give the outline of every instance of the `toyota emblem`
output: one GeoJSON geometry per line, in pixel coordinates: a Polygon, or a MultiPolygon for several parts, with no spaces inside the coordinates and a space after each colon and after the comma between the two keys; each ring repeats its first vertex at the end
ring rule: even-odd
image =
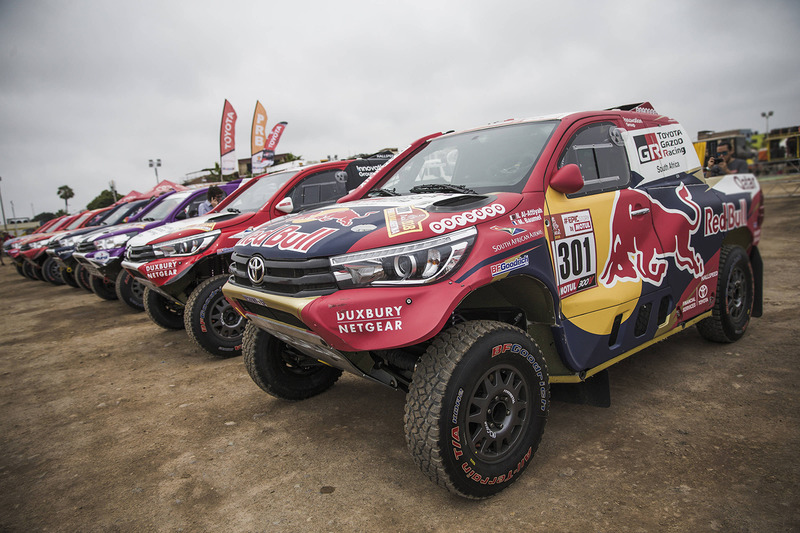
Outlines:
{"type": "Polygon", "coordinates": [[[265,264],[263,259],[257,255],[250,258],[247,264],[247,272],[249,280],[255,285],[261,284],[265,275],[265,264]]]}

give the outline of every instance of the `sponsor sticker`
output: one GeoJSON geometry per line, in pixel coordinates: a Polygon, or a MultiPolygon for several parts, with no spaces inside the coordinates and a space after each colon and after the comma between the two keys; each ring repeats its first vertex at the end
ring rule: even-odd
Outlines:
{"type": "Polygon", "coordinates": [[[560,298],[564,298],[593,287],[597,286],[597,257],[594,230],[589,209],[574,212],[551,215],[550,220],[553,234],[552,249],[560,298]]]}
{"type": "Polygon", "coordinates": [[[399,206],[393,208],[384,210],[384,215],[388,236],[391,238],[410,233],[423,231],[422,222],[430,216],[428,212],[413,206],[399,206]]]}
{"type": "Polygon", "coordinates": [[[521,255],[490,266],[490,270],[492,277],[499,276],[521,268],[527,267],[529,264],[529,259],[528,255],[521,255]]]}
{"type": "Polygon", "coordinates": [[[346,334],[371,333],[378,333],[402,330],[403,323],[402,316],[402,306],[382,306],[376,307],[336,311],[336,321],[339,333],[346,334]]]}

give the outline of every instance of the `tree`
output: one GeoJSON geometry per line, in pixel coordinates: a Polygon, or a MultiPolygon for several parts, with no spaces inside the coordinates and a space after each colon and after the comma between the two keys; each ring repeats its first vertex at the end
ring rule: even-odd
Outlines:
{"type": "Polygon", "coordinates": [[[106,207],[112,205],[115,201],[114,195],[111,189],[104,190],[87,205],[87,209],[92,210],[101,208],[106,207]]]}
{"type": "Polygon", "coordinates": [[[75,196],[74,192],[68,185],[63,185],[58,188],[58,196],[65,201],[65,211],[68,212],[68,200],[75,196]]]}

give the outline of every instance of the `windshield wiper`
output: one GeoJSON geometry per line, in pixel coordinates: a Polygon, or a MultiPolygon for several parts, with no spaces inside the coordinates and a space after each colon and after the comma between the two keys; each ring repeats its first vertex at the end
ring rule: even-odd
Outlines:
{"type": "Polygon", "coordinates": [[[228,210],[226,211],[233,213],[241,213],[241,211],[239,209],[230,207],[226,209],[228,210]]]}
{"type": "Polygon", "coordinates": [[[399,196],[400,194],[394,189],[373,189],[368,192],[367,196],[399,196]]]}
{"type": "Polygon", "coordinates": [[[425,184],[412,187],[408,192],[413,193],[447,192],[456,192],[466,194],[477,194],[477,192],[462,185],[448,184],[425,184]]]}
{"type": "Polygon", "coordinates": [[[145,221],[155,221],[155,219],[151,217],[146,217],[148,218],[143,218],[140,220],[145,221]]]}

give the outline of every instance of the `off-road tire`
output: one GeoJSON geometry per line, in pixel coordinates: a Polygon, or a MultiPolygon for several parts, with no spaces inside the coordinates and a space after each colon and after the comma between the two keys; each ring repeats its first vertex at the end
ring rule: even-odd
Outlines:
{"type": "Polygon", "coordinates": [[[485,498],[500,492],[516,480],[529,464],[541,440],[549,410],[549,379],[545,361],[535,341],[525,332],[506,323],[483,320],[462,323],[442,332],[436,337],[418,362],[407,397],[404,418],[407,443],[416,464],[431,480],[455,494],[472,499],[485,498]]]}
{"type": "Polygon", "coordinates": [[[271,395],[284,400],[295,401],[306,399],[319,394],[330,388],[337,381],[341,374],[341,370],[325,365],[298,352],[280,340],[248,322],[244,332],[242,353],[246,369],[255,383],[263,390],[271,395]]]}
{"type": "Polygon", "coordinates": [[[28,278],[32,280],[40,280],[40,277],[36,273],[36,269],[29,261],[24,261],[22,265],[22,270],[24,275],[28,278]]]}
{"type": "Polygon", "coordinates": [[[60,271],[62,279],[66,284],[70,286],[75,288],[79,288],[77,282],[74,277],[74,269],[62,268],[61,267],[60,271]]]}
{"type": "Polygon", "coordinates": [[[115,291],[118,299],[123,302],[135,311],[144,311],[143,295],[145,287],[137,279],[132,276],[125,270],[121,270],[117,277],[115,284],[115,291]]]}
{"type": "Polygon", "coordinates": [[[192,291],[186,304],[184,315],[184,324],[188,335],[198,346],[215,356],[223,358],[231,357],[240,355],[242,350],[242,338],[247,321],[233,307],[225,298],[222,292],[222,286],[226,283],[228,275],[223,274],[205,280],[192,291]]]}
{"type": "Polygon", "coordinates": [[[184,328],[184,322],[183,317],[184,311],[184,307],[169,300],[157,292],[147,287],[144,292],[143,297],[144,310],[149,318],[156,324],[164,329],[179,330],[184,328]]]}
{"type": "Polygon", "coordinates": [[[89,281],[90,286],[93,292],[99,297],[106,300],[116,300],[117,296],[115,288],[115,283],[107,278],[95,275],[91,275],[89,281]]]}
{"type": "Polygon", "coordinates": [[[720,264],[714,305],[712,309],[712,316],[705,319],[697,324],[697,328],[700,334],[706,339],[714,342],[729,343],[736,341],[743,336],[751,318],[754,300],[754,276],[751,263],[747,254],[742,247],[731,245],[724,245],[720,254],[720,264]]]}
{"type": "Polygon", "coordinates": [[[73,271],[76,282],[80,288],[82,288],[90,292],[93,292],[90,283],[90,279],[91,275],[84,265],[78,264],[73,271]]]}
{"type": "Polygon", "coordinates": [[[13,262],[14,267],[15,267],[18,274],[23,277],[27,278],[28,276],[24,273],[23,269],[20,265],[15,262],[13,262]]]}
{"type": "Polygon", "coordinates": [[[62,277],[60,267],[53,257],[48,257],[44,262],[41,268],[42,270],[42,275],[45,281],[49,282],[55,285],[63,285],[64,281],[62,277]]]}

